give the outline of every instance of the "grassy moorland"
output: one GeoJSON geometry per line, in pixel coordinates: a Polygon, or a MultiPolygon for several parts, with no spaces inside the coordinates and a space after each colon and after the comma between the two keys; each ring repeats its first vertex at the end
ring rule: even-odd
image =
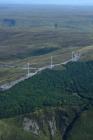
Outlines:
{"type": "MultiPolygon", "coordinates": [[[[50,62],[50,56],[60,55],[60,58],[59,56],[54,59],[54,62],[60,62],[70,58],[71,56],[71,51],[76,50],[91,46],[92,46],[93,42],[93,29],[92,31],[93,24],[93,20],[92,7],[68,7],[46,6],[23,6],[13,5],[11,6],[7,5],[5,6],[1,5],[0,8],[0,67],[3,64],[17,65],[19,67],[25,65],[28,61],[36,67],[51,63],[50,62]]],[[[17,79],[17,77],[20,77],[26,73],[21,69],[20,68],[16,69],[10,69],[2,68],[0,71],[0,84],[17,79]],[[12,73],[14,75],[12,79],[11,77],[12,73]]],[[[88,52],[88,49],[82,59],[85,60],[93,60],[93,50],[88,52]]]]}

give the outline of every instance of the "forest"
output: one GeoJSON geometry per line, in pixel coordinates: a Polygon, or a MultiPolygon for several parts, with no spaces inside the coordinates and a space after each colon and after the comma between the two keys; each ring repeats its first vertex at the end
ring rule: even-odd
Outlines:
{"type": "Polygon", "coordinates": [[[64,70],[50,70],[48,69],[31,78],[31,79],[26,80],[13,87],[9,90],[8,91],[0,92],[0,117],[10,117],[16,115],[18,115],[31,112],[35,110],[36,109],[48,107],[63,106],[61,105],[82,106],[85,102],[86,104],[86,99],[81,99],[80,96],[84,96],[86,98],[91,98],[92,101],[93,97],[93,94],[92,96],[93,88],[93,62],[91,61],[87,62],[77,62],[70,63],[64,66],[64,70]]]}

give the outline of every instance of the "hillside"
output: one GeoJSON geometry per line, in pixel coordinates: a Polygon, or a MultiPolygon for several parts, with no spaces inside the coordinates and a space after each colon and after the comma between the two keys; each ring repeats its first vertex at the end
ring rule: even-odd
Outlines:
{"type": "MultiPolygon", "coordinates": [[[[17,79],[25,75],[26,71],[20,68],[27,64],[29,60],[32,66],[37,67],[44,66],[42,65],[50,64],[50,59],[51,55],[55,57],[54,59],[54,63],[59,63],[62,61],[66,61],[66,60],[71,58],[71,55],[72,51],[76,51],[93,45],[93,13],[93,9],[92,8],[78,7],[69,7],[59,6],[61,7],[55,6],[37,6],[11,5],[13,6],[7,5],[5,7],[1,4],[0,13],[0,85],[17,79]],[[11,66],[14,66],[14,68],[12,67],[11,66]]],[[[92,51],[92,52],[86,54],[83,58],[83,60],[93,60],[92,54],[93,50],[92,51]],[[89,54],[90,54],[92,55],[90,57],[89,54]],[[86,57],[87,54],[88,56],[86,57]]]]}
{"type": "Polygon", "coordinates": [[[70,108],[66,107],[62,108],[50,108],[52,109],[47,108],[43,110],[37,110],[36,112],[28,114],[28,115],[19,116],[15,118],[4,119],[0,120],[0,140],[2,139],[5,140],[39,140],[52,140],[50,139],[57,140],[61,140],[64,133],[66,129],[66,128],[74,117],[75,116],[75,112],[70,108]]]}
{"type": "Polygon", "coordinates": [[[5,84],[9,84],[13,81],[26,77],[27,79],[17,84],[8,90],[4,91],[0,88],[0,140],[93,140],[93,7],[73,6],[54,6],[36,5],[38,6],[30,5],[0,5],[0,87],[5,84]],[[73,52],[80,54],[80,59],[76,62],[69,61],[72,57],[73,52]],[[39,67],[40,68],[45,68],[45,66],[50,66],[50,64],[58,64],[61,63],[62,65],[59,66],[57,65],[51,69],[47,69],[40,71],[39,67]],[[28,70],[30,74],[36,72],[38,69],[38,73],[32,77],[27,78],[28,70]],[[64,62],[69,62],[66,64],[62,64],[64,62]]]}
{"type": "Polygon", "coordinates": [[[49,106],[53,106],[65,104],[72,105],[72,106],[77,105],[81,105],[83,100],[79,97],[78,96],[79,94],[86,97],[90,97],[93,98],[91,91],[93,90],[92,79],[93,62],[79,62],[75,63],[71,63],[67,64],[64,68],[64,70],[47,70],[35,76],[30,79],[23,81],[25,82],[20,83],[14,87],[7,91],[3,92],[1,92],[0,97],[0,103],[2,107],[0,109],[3,111],[0,111],[0,113],[1,117],[6,116],[10,116],[16,114],[20,114],[29,112],[36,108],[40,108],[49,106]],[[1,109],[5,108],[4,109],[4,110],[1,109]]]}
{"type": "MultiPolygon", "coordinates": [[[[48,140],[53,139],[58,140],[62,139],[65,140],[70,132],[70,127],[73,128],[75,119],[75,123],[81,115],[91,107],[92,109],[93,97],[92,93],[93,89],[93,77],[92,79],[93,75],[92,73],[93,69],[93,62],[92,61],[88,62],[84,62],[70,63],[65,66],[64,65],[64,69],[46,70],[39,74],[19,84],[7,91],[3,92],[0,93],[0,116],[1,118],[12,117],[9,119],[1,119],[0,122],[0,129],[2,128],[0,135],[5,140],[12,140],[12,137],[14,140],[21,139],[24,140],[28,139],[28,140],[32,139],[35,140],[39,139],[41,140],[43,139],[48,140]],[[11,133],[11,129],[13,129],[13,133],[11,133]],[[4,133],[6,133],[6,137],[5,138],[4,133]],[[17,116],[18,117],[13,117],[13,116],[17,116]],[[14,138],[14,134],[15,135],[15,139],[14,138]]],[[[90,131],[89,135],[92,135],[90,131]]],[[[86,133],[84,135],[86,138],[86,133]]],[[[81,134],[79,136],[81,139],[81,134]]]]}

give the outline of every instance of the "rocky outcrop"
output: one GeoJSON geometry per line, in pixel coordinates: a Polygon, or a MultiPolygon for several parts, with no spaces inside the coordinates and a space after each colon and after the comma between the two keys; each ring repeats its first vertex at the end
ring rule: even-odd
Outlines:
{"type": "Polygon", "coordinates": [[[36,120],[32,118],[33,119],[25,117],[23,121],[23,127],[25,131],[29,131],[36,135],[39,135],[40,134],[40,130],[41,132],[43,128],[44,131],[45,128],[44,127],[47,122],[48,129],[49,127],[50,134],[53,138],[54,137],[56,133],[57,130],[56,125],[56,121],[54,115],[53,117],[47,120],[43,120],[45,119],[41,120],[41,122],[43,127],[41,128],[42,127],[38,125],[40,124],[36,121],[38,120],[36,120]]]}
{"type": "Polygon", "coordinates": [[[55,135],[57,130],[56,125],[56,121],[54,115],[51,120],[48,120],[49,127],[50,131],[52,137],[54,137],[54,135],[55,135]]]}
{"type": "Polygon", "coordinates": [[[68,112],[68,110],[60,109],[53,109],[55,110],[42,111],[42,113],[38,111],[38,113],[31,114],[27,116],[26,115],[23,119],[23,129],[26,131],[30,132],[34,135],[38,136],[39,137],[43,135],[44,138],[44,136],[46,137],[50,140],[62,140],[62,138],[68,126],[75,116],[75,112],[74,111],[70,109],[68,112]]]}
{"type": "Polygon", "coordinates": [[[31,131],[33,134],[38,135],[39,135],[39,131],[40,129],[36,121],[32,119],[26,118],[24,118],[23,124],[24,130],[29,131],[31,131]]]}

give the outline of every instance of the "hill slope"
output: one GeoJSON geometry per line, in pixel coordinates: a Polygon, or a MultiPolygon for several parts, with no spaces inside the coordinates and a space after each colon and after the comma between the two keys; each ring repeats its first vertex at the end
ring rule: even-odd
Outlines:
{"type": "MultiPolygon", "coordinates": [[[[73,127],[75,123],[83,113],[84,111],[88,110],[93,103],[93,93],[92,95],[93,87],[93,62],[91,61],[89,62],[84,62],[70,63],[65,66],[64,65],[64,69],[46,70],[39,74],[17,85],[9,90],[4,92],[0,92],[0,116],[1,118],[8,117],[12,117],[11,119],[1,119],[0,122],[0,132],[1,139],[8,140],[22,140],[30,139],[35,140],[49,140],[53,139],[58,140],[62,140],[60,139],[66,140],[68,139],[68,135],[73,127]],[[18,116],[14,118],[13,119],[13,116],[18,116]],[[13,133],[11,133],[11,130],[13,130],[13,133]],[[4,133],[6,133],[6,138],[4,134],[4,133]]],[[[90,132],[89,135],[93,135],[90,132]]],[[[87,136],[86,132],[84,135],[87,136]]],[[[80,137],[81,139],[81,134],[80,137]]]]}

